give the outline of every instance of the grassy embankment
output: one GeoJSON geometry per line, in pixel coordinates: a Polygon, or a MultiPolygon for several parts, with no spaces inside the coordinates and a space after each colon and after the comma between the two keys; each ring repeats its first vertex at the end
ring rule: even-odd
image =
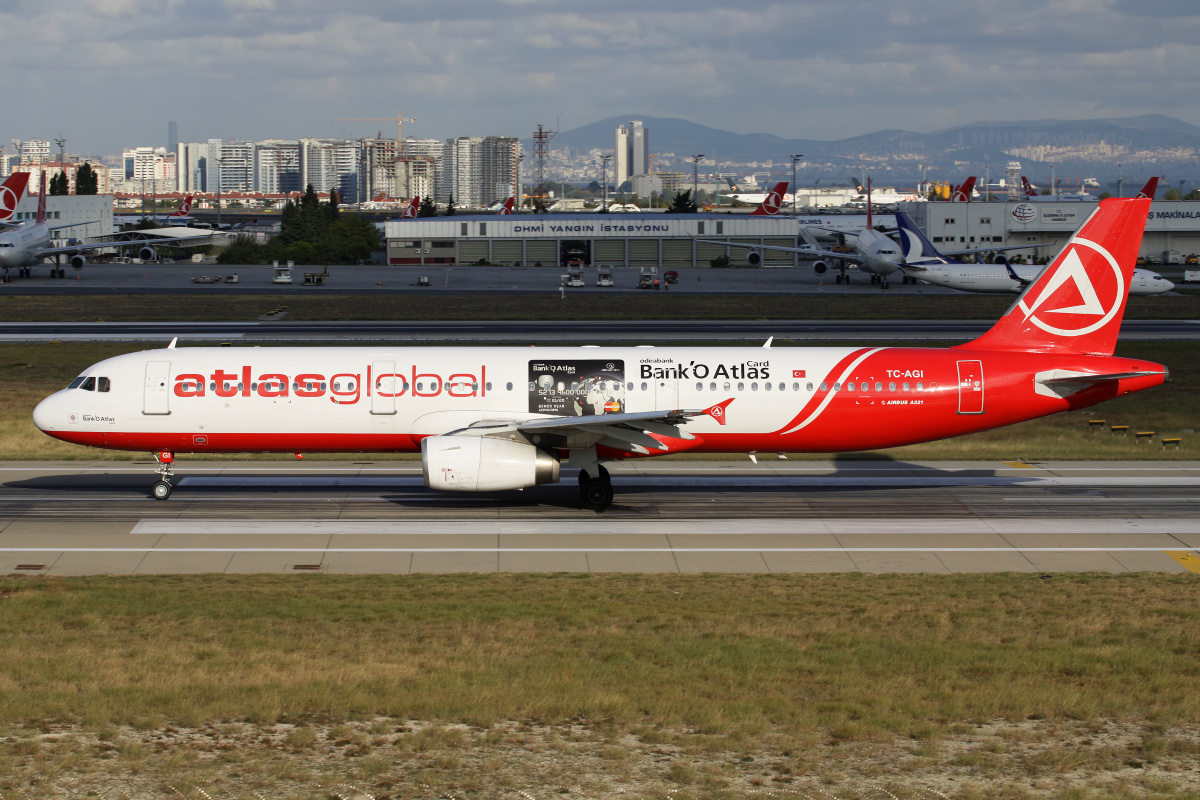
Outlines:
{"type": "MultiPolygon", "coordinates": [[[[905,296],[876,295],[690,294],[681,291],[629,294],[568,294],[565,300],[552,293],[448,295],[413,293],[370,295],[326,294],[315,288],[312,294],[254,295],[199,293],[184,295],[40,296],[0,295],[0,321],[201,321],[253,320],[282,305],[288,307],[288,320],[474,320],[583,319],[595,320],[820,319],[996,319],[1012,304],[1012,296],[951,295],[905,296]]],[[[1126,316],[1131,319],[1200,319],[1200,294],[1129,298],[1126,316]]]]}
{"type": "MultiPolygon", "coordinates": [[[[908,460],[971,460],[1146,459],[1165,460],[1196,459],[1198,451],[1194,432],[1200,425],[1200,365],[1192,342],[1130,342],[1120,346],[1117,353],[1168,365],[1172,380],[1162,387],[1114,400],[1090,409],[954,439],[883,451],[880,457],[908,460]],[[1159,443],[1138,443],[1132,435],[1121,436],[1089,431],[1088,420],[1096,417],[1135,428],[1183,438],[1181,448],[1164,450],[1159,443]]],[[[31,411],[39,400],[63,387],[85,367],[116,354],[144,349],[146,345],[123,343],[51,343],[43,344],[0,344],[0,460],[144,459],[147,455],[89,449],[52,440],[32,426],[31,411]]],[[[268,458],[264,456],[244,455],[233,458],[268,458]]],[[[347,458],[344,453],[327,458],[347,458]]],[[[372,454],[371,459],[389,458],[372,454]]],[[[187,456],[184,461],[202,457],[187,456]]]]}

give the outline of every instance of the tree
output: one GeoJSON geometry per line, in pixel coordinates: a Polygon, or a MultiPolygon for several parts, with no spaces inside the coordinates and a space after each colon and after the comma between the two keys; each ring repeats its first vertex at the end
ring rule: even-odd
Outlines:
{"type": "Polygon", "coordinates": [[[667,213],[697,213],[697,205],[691,198],[691,190],[689,189],[683,192],[676,194],[670,206],[667,210],[667,213]]]}
{"type": "Polygon", "coordinates": [[[1178,188],[1172,187],[1164,191],[1163,200],[1168,201],[1178,201],[1182,199],[1181,191],[1178,188]]]}
{"type": "Polygon", "coordinates": [[[328,223],[331,224],[337,221],[339,217],[339,210],[338,206],[340,202],[340,198],[336,190],[331,187],[330,191],[326,217],[328,223]]]}
{"type": "Polygon", "coordinates": [[[1194,189],[1186,195],[1183,199],[1187,201],[1196,201],[1200,200],[1200,189],[1194,189]]]}
{"type": "Polygon", "coordinates": [[[416,215],[420,218],[434,217],[437,213],[436,205],[431,197],[427,196],[422,199],[416,215]]]}
{"type": "Polygon", "coordinates": [[[454,216],[457,211],[453,195],[449,195],[448,201],[445,213],[446,216],[454,216]]]}
{"type": "Polygon", "coordinates": [[[1113,196],[1111,192],[1105,191],[1097,195],[1099,200],[1109,199],[1113,196]]]}
{"type": "Polygon", "coordinates": [[[51,177],[48,188],[48,194],[51,196],[64,196],[69,194],[69,184],[68,179],[64,171],[60,171],[59,173],[51,177]]]}
{"type": "Polygon", "coordinates": [[[76,176],[76,195],[95,195],[98,193],[99,181],[98,175],[94,169],[86,162],[78,168],[76,176]]]}

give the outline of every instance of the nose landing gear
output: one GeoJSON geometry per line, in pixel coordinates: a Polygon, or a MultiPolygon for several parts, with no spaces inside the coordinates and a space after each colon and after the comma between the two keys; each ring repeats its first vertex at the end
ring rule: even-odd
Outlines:
{"type": "Polygon", "coordinates": [[[161,477],[152,487],[152,496],[157,500],[165,500],[169,498],[173,490],[172,483],[174,454],[170,451],[161,451],[153,454],[159,465],[158,472],[161,477]]]}

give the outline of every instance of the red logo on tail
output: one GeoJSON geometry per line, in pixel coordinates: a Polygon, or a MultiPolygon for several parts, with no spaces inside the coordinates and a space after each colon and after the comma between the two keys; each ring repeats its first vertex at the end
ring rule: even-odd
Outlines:
{"type": "Polygon", "coordinates": [[[732,403],[735,398],[730,398],[722,402],[706,409],[702,413],[716,420],[721,425],[725,425],[726,408],[732,403]]]}
{"type": "Polygon", "coordinates": [[[762,203],[750,214],[755,216],[768,215],[774,215],[778,213],[782,204],[782,200],[787,187],[787,182],[780,182],[773,187],[767,194],[762,203]]]}
{"type": "Polygon", "coordinates": [[[7,220],[11,218],[25,192],[29,177],[29,173],[14,173],[0,187],[0,220],[7,220]]]}
{"type": "Polygon", "coordinates": [[[420,203],[421,198],[418,196],[413,198],[409,205],[405,209],[400,218],[416,218],[420,203]]]}

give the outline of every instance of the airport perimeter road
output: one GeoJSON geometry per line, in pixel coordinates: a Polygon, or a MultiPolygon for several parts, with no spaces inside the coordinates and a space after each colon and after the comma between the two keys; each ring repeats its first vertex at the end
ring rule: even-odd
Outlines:
{"type": "Polygon", "coordinates": [[[183,462],[170,501],[149,500],[153,465],[129,462],[0,464],[0,573],[35,574],[326,572],[781,572],[1200,571],[1200,463],[907,463],[884,461],[783,461],[763,459],[759,465],[741,461],[649,461],[612,467],[617,496],[613,508],[601,515],[580,509],[572,475],[558,485],[491,495],[437,493],[423,487],[418,462],[183,462]]]}
{"type": "MultiPolygon", "coordinates": [[[[175,337],[192,342],[235,341],[244,343],[335,342],[346,344],[378,342],[548,343],[573,342],[619,342],[633,344],[657,341],[750,341],[760,343],[772,336],[779,340],[810,341],[831,340],[898,341],[919,340],[968,341],[991,328],[993,321],[852,320],[614,321],[479,321],[423,322],[391,321],[367,322],[290,322],[286,320],[255,322],[24,322],[0,323],[0,341],[140,341],[164,343],[175,337]]],[[[1200,320],[1124,320],[1121,330],[1122,339],[1200,339],[1200,320]]]]}

